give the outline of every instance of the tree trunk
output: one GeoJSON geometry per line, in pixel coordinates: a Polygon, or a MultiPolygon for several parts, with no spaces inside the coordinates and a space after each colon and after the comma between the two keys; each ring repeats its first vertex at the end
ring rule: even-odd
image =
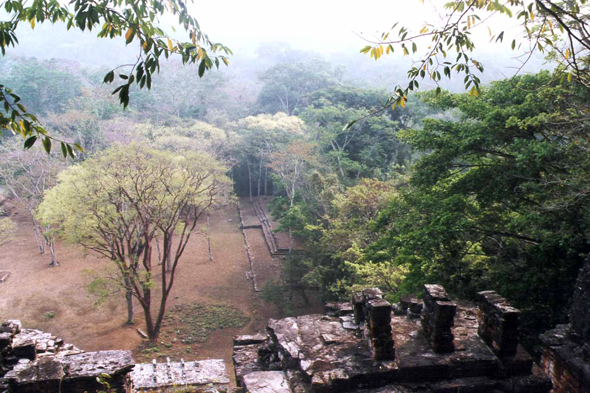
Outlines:
{"type": "Polygon", "coordinates": [[[167,273],[171,272],[172,268],[171,256],[172,242],[172,238],[170,237],[167,242],[165,242],[167,248],[166,257],[166,271],[167,273]]]}
{"type": "Polygon", "coordinates": [[[208,213],[207,216],[207,235],[208,253],[209,261],[213,261],[211,245],[210,226],[210,217],[208,213]]]}
{"type": "Polygon", "coordinates": [[[144,306],[143,309],[144,309],[145,317],[146,327],[148,338],[151,342],[155,342],[157,340],[159,332],[159,329],[156,329],[153,322],[150,309],[144,306]]]}
{"type": "Polygon", "coordinates": [[[128,312],[127,324],[133,324],[134,322],[134,317],[133,298],[131,286],[128,279],[125,279],[126,285],[127,287],[125,296],[127,305],[127,314],[128,312]]]}
{"type": "Polygon", "coordinates": [[[251,171],[251,167],[250,163],[248,159],[246,159],[247,166],[248,172],[249,193],[249,201],[252,202],[252,180],[251,171]]]}
{"type": "Polygon", "coordinates": [[[267,190],[268,184],[268,166],[266,166],[265,169],[264,189],[264,194],[266,198],[267,194],[268,188],[267,190]]]}
{"type": "Polygon", "coordinates": [[[257,188],[257,196],[260,196],[261,194],[261,189],[262,171],[262,163],[263,161],[262,152],[260,153],[259,162],[259,174],[257,188]]]}
{"type": "Polygon", "coordinates": [[[156,245],[158,256],[158,265],[161,265],[162,263],[162,253],[160,247],[159,241],[157,237],[155,240],[156,241],[156,245]]]}
{"type": "Polygon", "coordinates": [[[46,237],[46,243],[49,248],[51,257],[50,266],[55,267],[59,266],[59,262],[57,261],[55,249],[55,243],[53,237],[46,237]]]}
{"type": "Polygon", "coordinates": [[[43,239],[43,232],[40,225],[34,216],[34,212],[31,210],[29,210],[34,225],[33,226],[33,230],[39,248],[40,254],[45,254],[45,243],[43,239]]]}

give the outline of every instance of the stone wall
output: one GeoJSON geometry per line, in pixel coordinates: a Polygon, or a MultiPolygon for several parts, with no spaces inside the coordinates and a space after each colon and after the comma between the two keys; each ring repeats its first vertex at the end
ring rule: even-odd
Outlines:
{"type": "Polygon", "coordinates": [[[520,311],[514,308],[502,297],[494,291],[482,291],[477,294],[478,304],[478,316],[479,324],[478,333],[483,340],[493,349],[495,353],[501,356],[511,356],[516,354],[519,338],[520,311]]]}
{"type": "Polygon", "coordinates": [[[393,360],[395,356],[394,341],[392,337],[391,320],[392,305],[384,299],[381,291],[377,288],[367,288],[361,293],[354,294],[352,300],[354,316],[354,322],[357,324],[365,323],[365,337],[372,349],[375,360],[393,360]]]}
{"type": "Polygon", "coordinates": [[[437,284],[426,284],[424,287],[425,294],[423,300],[423,305],[421,317],[424,337],[429,343],[435,352],[440,353],[450,352],[454,351],[453,335],[451,329],[454,325],[454,319],[456,312],[457,306],[454,302],[450,300],[446,292],[442,286],[437,284]]]}
{"type": "Polygon", "coordinates": [[[546,374],[551,377],[554,387],[553,393],[590,393],[590,259],[587,259],[584,265],[580,270],[574,291],[570,316],[570,323],[566,325],[559,325],[554,329],[548,331],[540,336],[544,348],[541,360],[541,366],[546,374]]]}
{"type": "Polygon", "coordinates": [[[571,334],[575,336],[583,346],[588,357],[590,357],[590,259],[589,257],[579,272],[574,291],[572,302],[572,307],[569,315],[570,319],[571,334]]]}

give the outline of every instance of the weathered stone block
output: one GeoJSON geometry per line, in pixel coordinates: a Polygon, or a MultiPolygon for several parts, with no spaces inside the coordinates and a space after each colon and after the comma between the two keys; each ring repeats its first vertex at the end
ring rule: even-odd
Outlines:
{"type": "Polygon", "coordinates": [[[21,322],[18,320],[9,320],[7,321],[2,323],[0,327],[0,333],[10,333],[13,335],[20,333],[22,326],[21,322]]]}
{"type": "Polygon", "coordinates": [[[409,300],[408,307],[408,314],[410,314],[419,315],[421,312],[423,307],[423,303],[420,299],[412,298],[409,300]]]}
{"type": "Polygon", "coordinates": [[[14,355],[19,358],[24,358],[34,360],[36,356],[36,345],[35,341],[31,338],[27,336],[21,337],[21,333],[14,336],[12,344],[12,348],[14,355]]]}
{"type": "Polygon", "coordinates": [[[450,327],[454,326],[454,319],[456,312],[457,306],[454,302],[450,301],[436,301],[434,304],[434,313],[433,317],[435,322],[438,326],[450,327]]]}
{"type": "Polygon", "coordinates": [[[327,302],[324,306],[324,311],[326,315],[333,316],[337,317],[346,315],[353,314],[353,305],[349,302],[327,302]]]}
{"type": "Polygon", "coordinates": [[[12,339],[13,335],[10,333],[6,332],[4,333],[0,333],[0,351],[12,344],[12,339]]]}
{"type": "Polygon", "coordinates": [[[374,299],[380,299],[384,296],[381,290],[377,288],[367,288],[362,291],[362,293],[364,302],[367,302],[374,299]]]}
{"type": "Polygon", "coordinates": [[[545,347],[541,359],[541,367],[545,373],[550,377],[553,383],[553,393],[590,393],[590,363],[586,357],[585,351],[578,341],[573,341],[570,335],[570,327],[567,325],[559,325],[554,329],[546,332],[540,336],[541,341],[545,347]]]}
{"type": "Polygon", "coordinates": [[[450,328],[454,325],[454,319],[457,308],[456,304],[450,300],[446,292],[442,286],[437,284],[426,284],[424,287],[425,293],[423,301],[423,306],[421,315],[423,332],[425,338],[435,352],[440,353],[452,352],[454,348],[453,342],[454,338],[450,328]]]}
{"type": "Polygon", "coordinates": [[[259,360],[259,348],[264,344],[252,344],[248,345],[234,345],[233,354],[232,358],[237,382],[238,386],[243,386],[243,377],[251,372],[264,371],[263,365],[259,360]]]}
{"type": "Polygon", "coordinates": [[[569,315],[570,319],[570,324],[572,332],[578,336],[587,346],[590,346],[590,255],[586,260],[584,266],[580,269],[576,283],[572,299],[572,307],[569,315]]]}
{"type": "Polygon", "coordinates": [[[447,293],[442,285],[436,284],[425,284],[424,286],[425,292],[424,297],[424,301],[433,302],[437,301],[442,300],[442,301],[449,300],[447,293]]]}
{"type": "Polygon", "coordinates": [[[479,304],[478,315],[479,326],[478,333],[483,340],[500,356],[512,356],[516,354],[519,335],[519,331],[520,311],[512,306],[502,297],[493,291],[483,291],[478,293],[477,299],[479,304]]]}
{"type": "Polygon", "coordinates": [[[363,297],[362,293],[355,293],[352,297],[352,303],[354,316],[354,320],[356,324],[359,324],[365,320],[365,315],[363,307],[363,297]]]}
{"type": "Polygon", "coordinates": [[[233,338],[233,342],[234,346],[239,345],[247,345],[263,343],[268,340],[268,336],[267,335],[262,333],[257,333],[259,334],[251,335],[244,335],[236,336],[233,338]]]}
{"type": "Polygon", "coordinates": [[[165,363],[139,364],[135,366],[129,376],[130,381],[134,391],[141,392],[161,392],[181,386],[190,391],[200,391],[205,387],[213,387],[227,391],[229,380],[223,359],[211,359],[199,361],[179,362],[171,362],[169,360],[165,363]]]}
{"type": "Polygon", "coordinates": [[[244,383],[244,386],[249,393],[291,393],[288,381],[284,372],[280,371],[262,371],[260,372],[255,372],[245,375],[243,379],[244,383]]]}

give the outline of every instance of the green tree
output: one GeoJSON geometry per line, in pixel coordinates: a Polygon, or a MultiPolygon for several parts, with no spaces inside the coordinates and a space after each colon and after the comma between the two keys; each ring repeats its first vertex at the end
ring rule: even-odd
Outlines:
{"type": "MultiPolygon", "coordinates": [[[[111,83],[117,80],[118,86],[112,93],[117,94],[124,107],[128,106],[130,90],[133,85],[151,88],[153,74],[160,70],[160,58],[179,55],[183,64],[198,64],[198,75],[203,76],[206,71],[221,63],[230,64],[226,55],[231,54],[230,49],[221,44],[215,43],[201,30],[196,19],[190,15],[185,0],[133,0],[126,2],[119,0],[107,0],[99,3],[87,0],[75,0],[66,5],[56,0],[37,0],[30,2],[23,0],[5,0],[0,3],[0,7],[8,14],[6,22],[0,23],[0,49],[5,56],[7,48],[18,44],[17,31],[20,24],[29,23],[33,29],[37,23],[49,22],[54,23],[64,23],[67,29],[98,30],[98,38],[109,38],[124,37],[126,44],[138,43],[138,57],[134,63],[120,66],[107,73],[104,79],[104,83],[111,83]],[[184,33],[188,35],[187,41],[179,41],[158,26],[158,21],[172,15],[184,33]]],[[[27,139],[24,147],[29,147],[41,138],[46,151],[51,151],[53,136],[48,135],[35,115],[28,112],[17,94],[8,86],[0,85],[0,104],[4,107],[0,114],[0,128],[7,128],[27,139]]],[[[62,154],[74,157],[74,151],[70,144],[61,142],[62,154]]]]}
{"type": "Polygon", "coordinates": [[[382,210],[386,208],[396,193],[396,188],[393,182],[385,182],[374,179],[361,179],[358,185],[332,192],[326,214],[318,220],[310,220],[298,234],[306,240],[308,272],[303,279],[321,288],[331,295],[340,295],[349,294],[354,284],[376,284],[383,289],[393,293],[398,284],[400,276],[394,281],[393,267],[377,270],[370,274],[366,271],[371,268],[371,262],[363,259],[364,249],[379,239],[379,234],[372,230],[376,220],[382,210]],[[388,280],[383,276],[380,282],[377,277],[386,270],[391,272],[388,280]]]}
{"type": "Polygon", "coordinates": [[[440,107],[459,107],[462,119],[455,122],[435,119],[425,120],[423,128],[406,131],[404,136],[414,149],[431,152],[416,163],[410,186],[402,196],[396,198],[378,220],[381,238],[365,251],[364,260],[391,261],[412,266],[407,285],[438,280],[455,293],[470,297],[478,290],[496,289],[522,310],[527,334],[532,335],[566,319],[567,300],[579,268],[590,250],[588,245],[590,160],[587,151],[590,141],[588,137],[588,89],[581,84],[556,81],[553,75],[546,72],[492,83],[489,89],[481,89],[480,98],[468,95],[430,94],[426,97],[440,107]]]}
{"type": "MultiPolygon", "coordinates": [[[[254,194],[253,188],[256,187],[255,195],[268,195],[269,175],[269,169],[272,169],[270,156],[274,153],[285,148],[289,143],[304,137],[305,125],[301,119],[295,116],[289,116],[281,111],[273,115],[263,114],[244,118],[230,124],[228,128],[234,131],[239,138],[239,142],[235,146],[235,156],[239,161],[240,165],[236,168],[236,171],[244,170],[244,165],[247,172],[247,193],[251,199],[254,194]]],[[[237,181],[236,186],[237,190],[243,188],[243,182],[237,181]]],[[[237,180],[241,176],[235,176],[237,180]]]]}
{"type": "Polygon", "coordinates": [[[200,216],[217,202],[218,197],[229,185],[229,179],[223,174],[228,170],[208,155],[188,152],[180,155],[153,150],[141,145],[135,145],[114,147],[67,170],[60,174],[58,185],[47,192],[37,212],[41,221],[59,228],[59,234],[69,241],[94,251],[114,262],[118,270],[117,284],[125,290],[128,309],[128,322],[133,322],[133,298],[137,299],[143,309],[148,337],[153,341],[158,337],[167,301],[173,286],[176,269],[200,216]],[[156,238],[161,239],[163,252],[157,258],[152,252],[156,238]],[[160,283],[155,282],[157,267],[153,265],[155,258],[160,266],[160,283]],[[172,253],[170,273],[166,271],[168,253],[172,253]],[[155,288],[159,288],[159,300],[153,294],[155,288]],[[173,240],[176,247],[167,247],[173,240]]]}
{"type": "Polygon", "coordinates": [[[52,112],[59,113],[64,111],[69,101],[80,95],[81,91],[81,82],[79,76],[67,68],[68,64],[61,64],[56,60],[39,61],[33,58],[17,59],[11,62],[10,71],[0,77],[0,84],[6,85],[18,92],[21,99],[21,103],[26,106],[28,110],[39,115],[45,115],[52,112]],[[63,82],[68,79],[68,83],[63,82]]]}
{"type": "Polygon", "coordinates": [[[305,102],[309,94],[336,84],[340,81],[343,73],[342,69],[322,60],[316,59],[312,59],[293,63],[278,64],[266,70],[260,77],[264,84],[258,96],[258,102],[262,111],[273,114],[279,112],[283,112],[289,115],[294,114],[296,109],[301,109],[307,106],[305,102]]]}

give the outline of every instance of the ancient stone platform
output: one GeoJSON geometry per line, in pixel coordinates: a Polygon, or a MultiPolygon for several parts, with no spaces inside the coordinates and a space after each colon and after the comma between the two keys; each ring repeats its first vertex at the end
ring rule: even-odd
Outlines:
{"type": "Polygon", "coordinates": [[[223,359],[215,359],[192,362],[140,364],[136,366],[130,351],[114,350],[109,351],[85,352],[48,333],[33,329],[23,329],[19,320],[10,320],[0,325],[0,393],[77,393],[105,391],[105,387],[96,379],[108,375],[104,380],[111,386],[109,392],[143,393],[154,392],[163,393],[170,392],[214,393],[230,392],[228,375],[223,359]]]}
{"type": "MultiPolygon", "coordinates": [[[[509,356],[499,356],[479,335],[478,307],[465,302],[453,302],[455,309],[454,323],[450,326],[446,309],[438,313],[435,308],[425,309],[422,313],[433,313],[425,318],[431,328],[438,332],[440,322],[444,328],[449,328],[453,338],[453,350],[440,351],[425,334],[422,320],[408,314],[395,315],[390,308],[388,318],[384,318],[381,309],[387,303],[378,292],[365,291],[348,303],[329,303],[326,307],[327,315],[315,314],[269,321],[265,335],[258,335],[255,339],[238,336],[234,340],[234,363],[238,384],[251,393],[267,392],[266,387],[252,381],[260,381],[262,376],[272,377],[272,386],[281,386],[281,392],[364,392],[368,393],[419,392],[438,392],[453,393],[464,392],[547,393],[552,389],[548,378],[532,375],[533,361],[523,348],[518,345],[516,353],[509,356]],[[381,336],[388,330],[378,325],[384,322],[390,327],[390,340],[381,336]],[[380,309],[377,316],[370,316],[374,306],[380,309]],[[395,351],[388,352],[387,348],[393,344],[395,351]],[[364,312],[357,315],[358,304],[364,312]],[[383,360],[382,353],[392,358],[383,360]],[[288,384],[288,390],[284,390],[285,380],[288,384]],[[380,338],[375,340],[374,333],[380,338]]],[[[441,302],[451,302],[446,298],[441,302]]]]}

